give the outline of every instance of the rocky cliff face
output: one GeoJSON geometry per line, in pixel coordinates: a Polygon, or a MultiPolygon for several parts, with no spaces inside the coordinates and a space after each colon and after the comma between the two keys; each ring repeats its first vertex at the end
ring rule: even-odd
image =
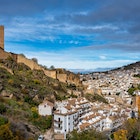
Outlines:
{"type": "Polygon", "coordinates": [[[56,69],[57,75],[57,79],[63,82],[66,82],[70,84],[75,84],[76,86],[80,86],[81,85],[80,78],[78,74],[75,74],[69,71],[67,71],[64,69],[56,69]]]}

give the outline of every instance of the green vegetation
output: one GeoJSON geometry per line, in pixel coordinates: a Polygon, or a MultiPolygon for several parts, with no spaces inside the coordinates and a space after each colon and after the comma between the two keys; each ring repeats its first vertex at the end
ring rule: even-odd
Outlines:
{"type": "Polygon", "coordinates": [[[0,126],[5,124],[8,123],[8,119],[2,116],[0,116],[0,126]]]}
{"type": "Polygon", "coordinates": [[[111,138],[114,140],[140,140],[140,119],[136,120],[138,119],[128,119],[122,127],[122,128],[113,133],[112,132],[111,138]]]}
{"type": "Polygon", "coordinates": [[[92,130],[86,130],[78,133],[75,129],[73,132],[72,132],[67,136],[67,140],[106,140],[107,139],[104,135],[100,133],[95,131],[96,130],[90,129],[92,130]]]}
{"type": "Polygon", "coordinates": [[[108,103],[106,99],[102,96],[98,94],[91,94],[87,93],[85,96],[88,100],[92,102],[97,101],[105,103],[108,103]]]}
{"type": "Polygon", "coordinates": [[[135,74],[134,77],[136,77],[140,78],[140,74],[135,74]]]}
{"type": "Polygon", "coordinates": [[[0,103],[0,114],[1,114],[5,113],[7,109],[5,105],[2,103],[0,103]]]}
{"type": "Polygon", "coordinates": [[[1,115],[0,116],[0,140],[31,140],[35,139],[31,136],[27,135],[26,130],[23,124],[19,123],[21,124],[18,123],[18,124],[12,122],[11,124],[10,121],[5,117],[1,115]]]}
{"type": "Polygon", "coordinates": [[[10,58],[10,57],[6,60],[1,61],[1,65],[3,65],[6,67],[7,67],[12,70],[14,74],[13,75],[7,71],[3,68],[0,68],[0,85],[2,88],[0,91],[5,90],[7,93],[12,94],[13,94],[16,99],[19,100],[23,100],[33,106],[38,105],[38,103],[43,101],[44,98],[49,97],[56,94],[61,96],[63,97],[67,95],[67,87],[68,89],[67,84],[59,82],[59,81],[46,76],[43,71],[39,70],[32,70],[27,66],[23,64],[18,64],[15,62],[10,58]],[[38,96],[38,100],[33,99],[35,98],[33,97],[38,96]]]}
{"type": "Polygon", "coordinates": [[[134,91],[139,90],[140,90],[140,84],[136,85],[138,86],[133,86],[132,84],[131,88],[129,88],[127,92],[131,95],[134,96],[135,96],[134,93],[134,91]]]}
{"type": "Polygon", "coordinates": [[[32,70],[27,66],[23,64],[18,64],[10,57],[9,56],[7,60],[1,60],[0,62],[0,66],[4,66],[8,68],[9,69],[11,69],[12,73],[10,73],[5,69],[1,67],[0,68],[0,140],[5,140],[6,137],[10,140],[10,139],[15,140],[21,139],[22,140],[30,138],[36,139],[37,134],[43,132],[47,129],[51,128],[52,124],[52,116],[48,116],[44,117],[39,115],[37,109],[39,104],[46,98],[53,102],[55,100],[63,100],[68,98],[69,96],[74,97],[73,93],[72,95],[67,94],[67,89],[72,87],[68,87],[67,84],[59,82],[59,81],[46,76],[42,70],[32,70]],[[24,130],[24,133],[21,131],[24,130]]]}
{"type": "Polygon", "coordinates": [[[67,87],[73,90],[76,90],[76,85],[74,84],[69,84],[67,87]]]}
{"type": "Polygon", "coordinates": [[[37,109],[34,107],[31,108],[32,112],[32,115],[30,117],[31,122],[42,131],[46,131],[44,130],[51,128],[52,122],[52,116],[51,115],[46,117],[47,116],[40,116],[38,113],[37,109]]]}
{"type": "Polygon", "coordinates": [[[120,94],[120,92],[117,92],[116,95],[119,96],[120,94]]]}

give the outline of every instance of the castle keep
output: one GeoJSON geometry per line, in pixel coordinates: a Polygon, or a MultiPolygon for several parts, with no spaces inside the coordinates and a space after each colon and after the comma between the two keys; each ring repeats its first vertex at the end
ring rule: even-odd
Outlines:
{"type": "Polygon", "coordinates": [[[0,49],[1,47],[4,51],[4,26],[0,26],[0,49]]]}

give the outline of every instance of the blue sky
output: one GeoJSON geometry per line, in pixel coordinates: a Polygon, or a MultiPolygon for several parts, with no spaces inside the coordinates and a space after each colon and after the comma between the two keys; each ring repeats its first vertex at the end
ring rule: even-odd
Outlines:
{"type": "Polygon", "coordinates": [[[53,64],[56,67],[62,67],[68,69],[91,69],[117,67],[125,65],[130,63],[135,62],[140,60],[140,0],[127,1],[129,0],[93,0],[13,0],[15,1],[7,0],[0,0],[0,24],[5,26],[5,50],[11,52],[17,53],[21,53],[25,54],[29,58],[37,58],[40,64],[45,65],[49,67],[53,64]]]}

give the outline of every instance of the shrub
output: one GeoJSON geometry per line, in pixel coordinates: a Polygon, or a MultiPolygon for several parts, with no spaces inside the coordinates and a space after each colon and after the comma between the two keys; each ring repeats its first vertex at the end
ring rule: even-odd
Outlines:
{"type": "Polygon", "coordinates": [[[51,128],[52,122],[52,116],[46,116],[48,117],[42,116],[38,116],[38,118],[36,118],[32,119],[32,123],[36,126],[41,130],[44,131],[47,129],[51,128]]]}
{"type": "Polygon", "coordinates": [[[102,96],[98,94],[93,94],[95,95],[87,93],[85,96],[88,100],[92,102],[97,101],[105,103],[108,103],[106,99],[102,96]]]}
{"type": "Polygon", "coordinates": [[[91,129],[90,130],[86,130],[78,133],[76,130],[72,131],[68,136],[67,134],[67,140],[106,140],[107,139],[104,135],[100,133],[95,131],[96,130],[91,129]]]}
{"type": "Polygon", "coordinates": [[[0,140],[16,140],[13,135],[12,131],[10,129],[10,124],[8,123],[4,125],[1,125],[0,128],[0,140]]]}
{"type": "Polygon", "coordinates": [[[0,112],[1,114],[5,113],[7,109],[5,105],[2,103],[0,103],[0,112]]]}
{"type": "Polygon", "coordinates": [[[35,84],[40,84],[40,81],[36,79],[33,81],[35,84]]]}
{"type": "Polygon", "coordinates": [[[5,124],[8,123],[8,119],[2,116],[0,116],[0,126],[5,124]]]}

